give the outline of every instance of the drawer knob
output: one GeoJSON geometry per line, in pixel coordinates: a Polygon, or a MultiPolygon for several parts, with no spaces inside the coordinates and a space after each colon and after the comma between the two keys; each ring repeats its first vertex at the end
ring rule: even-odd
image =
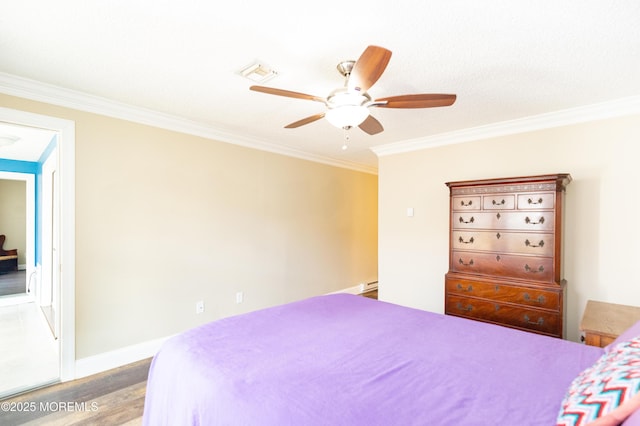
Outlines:
{"type": "Polygon", "coordinates": [[[463,200],[462,199],[460,203],[462,207],[467,207],[472,205],[473,201],[474,200],[468,200],[470,201],[466,202],[463,200]]]}
{"type": "Polygon", "coordinates": [[[529,316],[525,314],[523,318],[524,318],[524,321],[528,324],[537,325],[541,326],[544,325],[544,318],[540,317],[539,316],[538,321],[531,321],[530,317],[529,316]]]}
{"type": "Polygon", "coordinates": [[[544,216],[541,216],[539,220],[536,222],[537,221],[532,221],[532,219],[527,216],[526,218],[525,216],[525,223],[528,224],[533,225],[544,224],[545,220],[544,216]]]}
{"type": "Polygon", "coordinates": [[[459,264],[463,265],[464,266],[473,266],[474,264],[474,263],[473,259],[470,259],[469,262],[465,263],[462,258],[459,258],[459,264]]]}
{"type": "Polygon", "coordinates": [[[536,299],[535,300],[531,298],[531,297],[528,293],[524,293],[523,295],[523,299],[528,302],[532,301],[532,300],[541,304],[544,304],[546,300],[546,298],[542,295],[541,295],[536,299]]]}
{"type": "Polygon", "coordinates": [[[474,223],[475,220],[473,216],[471,216],[469,220],[465,220],[462,216],[459,218],[459,222],[461,223],[468,224],[474,223]]]}
{"type": "Polygon", "coordinates": [[[524,268],[526,272],[533,273],[544,272],[544,266],[541,265],[537,270],[532,268],[527,264],[525,264],[524,268]]]}
{"type": "Polygon", "coordinates": [[[492,203],[494,206],[499,205],[505,205],[506,203],[505,199],[502,199],[502,200],[498,202],[494,199],[493,201],[492,199],[492,203]]]}
{"type": "Polygon", "coordinates": [[[525,246],[530,247],[536,248],[540,247],[540,248],[544,246],[544,240],[540,240],[537,244],[531,243],[528,239],[524,241],[525,245],[525,246]]]}
{"type": "Polygon", "coordinates": [[[534,200],[530,198],[527,200],[528,204],[533,205],[538,205],[543,203],[543,198],[539,198],[538,200],[534,200]]]}

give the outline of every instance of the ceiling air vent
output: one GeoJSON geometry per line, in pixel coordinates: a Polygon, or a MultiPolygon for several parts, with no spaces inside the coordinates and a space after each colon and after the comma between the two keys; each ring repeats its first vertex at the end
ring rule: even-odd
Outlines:
{"type": "Polygon", "coordinates": [[[266,66],[262,64],[258,63],[253,63],[243,69],[239,72],[242,76],[255,82],[262,83],[267,81],[271,79],[277,75],[277,72],[266,66]]]}

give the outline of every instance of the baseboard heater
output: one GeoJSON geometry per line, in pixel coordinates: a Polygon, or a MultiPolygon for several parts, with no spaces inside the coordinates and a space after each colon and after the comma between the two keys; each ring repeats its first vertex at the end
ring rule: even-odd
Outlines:
{"type": "Polygon", "coordinates": [[[372,281],[372,282],[360,284],[360,293],[366,293],[370,291],[373,291],[378,289],[378,281],[372,281]]]}

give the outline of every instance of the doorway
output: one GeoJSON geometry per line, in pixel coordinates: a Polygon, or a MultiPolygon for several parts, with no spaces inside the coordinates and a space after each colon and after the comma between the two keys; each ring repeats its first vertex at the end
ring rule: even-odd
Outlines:
{"type": "Polygon", "coordinates": [[[44,164],[55,163],[57,149],[53,147],[39,152],[48,140],[48,147],[55,146],[55,132],[34,129],[0,123],[0,138],[10,137],[13,142],[0,147],[1,166],[0,179],[0,231],[5,237],[5,242],[12,246],[11,253],[16,253],[17,263],[0,275],[0,287],[5,294],[0,297],[0,332],[3,342],[0,352],[0,396],[12,395],[31,388],[58,381],[60,376],[60,358],[59,343],[54,328],[47,323],[46,312],[54,307],[44,290],[52,287],[51,280],[42,271],[52,269],[46,236],[51,234],[47,219],[47,211],[52,211],[51,203],[52,195],[48,187],[35,183],[43,181],[44,164]],[[14,147],[15,143],[23,143],[24,147],[14,147]]]}
{"type": "MultiPolygon", "coordinates": [[[[35,262],[34,257],[35,211],[35,175],[31,173],[25,173],[7,172],[6,167],[0,167],[0,234],[5,235],[4,250],[9,249],[17,251],[17,268],[13,270],[2,269],[0,276],[0,306],[19,302],[25,299],[29,292],[29,278],[33,276],[35,262]]],[[[0,149],[0,159],[2,154],[0,149]]]]}
{"type": "MultiPolygon", "coordinates": [[[[33,221],[27,222],[27,211],[31,206],[26,203],[32,199],[33,184],[27,185],[27,180],[23,176],[31,177],[33,176],[16,173],[8,173],[0,171],[0,301],[26,294],[26,282],[27,272],[25,266],[32,262],[27,245],[28,240],[27,235],[29,228],[33,229],[33,221]]],[[[31,184],[34,179],[29,179],[31,184]]]]}
{"type": "MultiPolygon", "coordinates": [[[[11,306],[12,311],[9,316],[19,316],[23,325],[38,323],[44,327],[37,330],[51,337],[55,344],[40,348],[40,353],[53,348],[56,352],[54,367],[57,373],[54,378],[46,381],[66,381],[75,378],[75,224],[74,158],[75,148],[75,125],[72,121],[4,108],[0,108],[0,124],[54,132],[57,139],[57,150],[48,157],[56,161],[39,163],[37,190],[42,191],[37,198],[40,202],[36,206],[38,213],[26,215],[39,219],[34,226],[26,226],[34,232],[27,239],[33,242],[32,246],[39,245],[38,258],[27,262],[27,266],[32,265],[34,271],[27,270],[27,292],[22,303],[11,306]],[[47,322],[42,307],[48,307],[51,323],[47,322]]],[[[27,367],[16,368],[21,376],[45,366],[46,362],[30,360],[24,355],[21,359],[29,362],[27,367]]],[[[23,391],[46,383],[24,383],[23,391]]],[[[3,315],[0,307],[0,322],[4,322],[8,317],[3,315]]],[[[0,363],[4,360],[0,352],[0,363]]],[[[3,156],[0,150],[0,162],[3,156]]]]}

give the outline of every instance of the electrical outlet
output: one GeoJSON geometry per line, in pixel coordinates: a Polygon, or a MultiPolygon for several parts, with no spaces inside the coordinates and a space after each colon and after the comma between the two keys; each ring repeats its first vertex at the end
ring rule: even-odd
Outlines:
{"type": "Polygon", "coordinates": [[[196,304],[196,313],[199,314],[203,313],[205,309],[204,305],[204,301],[198,301],[196,304]]]}
{"type": "Polygon", "coordinates": [[[243,302],[244,295],[243,297],[243,292],[237,292],[236,295],[236,304],[239,304],[243,302]]]}

